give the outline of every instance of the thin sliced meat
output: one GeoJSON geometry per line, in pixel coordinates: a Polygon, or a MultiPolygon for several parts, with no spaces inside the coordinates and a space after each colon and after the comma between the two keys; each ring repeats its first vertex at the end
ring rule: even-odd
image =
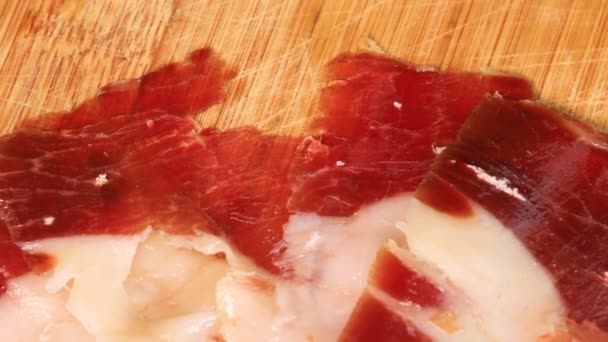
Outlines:
{"type": "MultiPolygon", "coordinates": [[[[435,161],[431,172],[419,188],[416,195],[421,201],[441,212],[454,215],[451,209],[454,203],[462,203],[462,195],[472,206],[479,205],[502,223],[506,230],[510,231],[550,275],[564,303],[567,317],[574,322],[573,335],[595,332],[598,341],[608,341],[608,137],[581,123],[568,118],[564,115],[534,102],[513,102],[497,97],[487,97],[466,122],[458,135],[457,141],[446,148],[435,161]],[[593,324],[605,332],[600,334],[593,324]],[[445,191],[447,185],[452,191],[445,191]]],[[[499,264],[500,254],[484,256],[499,264]]],[[[477,214],[462,215],[462,220],[467,220],[477,214]]]]}
{"type": "MultiPolygon", "coordinates": [[[[196,51],[187,62],[167,66],[136,80],[114,85],[72,111],[26,122],[15,134],[0,139],[0,216],[7,229],[4,281],[50,262],[44,256],[23,254],[15,242],[35,251],[70,243],[62,239],[35,243],[44,238],[107,234],[90,243],[101,251],[113,244],[111,234],[138,236],[145,242],[127,241],[133,253],[145,250],[147,228],[162,229],[169,234],[153,244],[158,251],[188,255],[180,284],[189,284],[193,266],[215,264],[213,253],[198,255],[171,247],[177,234],[186,241],[209,238],[208,234],[234,248],[239,267],[221,260],[226,251],[218,251],[222,272],[205,285],[218,293],[217,316],[208,309],[196,319],[214,334],[263,338],[282,336],[337,337],[354,306],[354,314],[341,335],[342,341],[375,339],[424,341],[446,335],[462,340],[487,340],[499,335],[505,340],[526,340],[527,323],[543,333],[554,327],[574,330],[562,320],[561,303],[549,276],[510,235],[502,236],[501,223],[469,199],[471,195],[448,177],[428,178],[424,186],[438,191],[418,191],[418,197],[448,214],[437,218],[431,209],[410,197],[428,170],[434,157],[450,142],[474,106],[489,93],[515,100],[534,96],[528,81],[508,75],[441,72],[367,54],[340,56],[327,66],[328,82],[322,93],[322,118],[317,121],[318,135],[294,138],[264,134],[250,127],[222,131],[200,128],[190,116],[223,99],[223,89],[234,73],[208,50],[196,51]],[[504,251],[503,263],[480,262],[457,255],[465,250],[504,251]],[[485,291],[484,281],[500,284],[493,290],[502,290],[507,281],[518,278],[534,295],[519,286],[506,289],[502,305],[494,308],[489,298],[503,298],[501,291],[485,291]],[[453,233],[470,224],[471,216],[482,226],[459,235],[453,233]],[[447,223],[454,226],[433,236],[424,235],[447,223]],[[408,241],[384,244],[389,239],[399,240],[398,230],[404,231],[408,241]],[[436,246],[443,255],[424,254],[436,246]],[[253,260],[261,270],[248,264],[243,255],[253,260]],[[365,275],[372,268],[370,283],[365,284],[365,275]],[[372,267],[375,251],[379,249],[376,265],[372,267]],[[529,303],[531,313],[519,311],[529,303]],[[482,273],[467,275],[470,267],[482,273]]],[[[99,272],[82,277],[76,272],[74,276],[79,320],[89,316],[85,284],[94,284],[99,272]]],[[[154,292],[140,304],[168,323],[179,312],[154,292]]],[[[148,282],[162,291],[167,285],[147,273],[147,262],[126,279],[145,290],[148,282]]],[[[88,332],[103,333],[115,323],[128,331],[130,327],[107,310],[104,318],[113,318],[108,326],[87,318],[88,332]]],[[[196,312],[183,297],[177,296],[184,312],[196,312]]],[[[579,335],[596,332],[586,328],[591,320],[576,327],[579,335]]],[[[127,277],[129,261],[116,261],[127,277]]],[[[123,279],[116,278],[114,290],[122,293],[123,279]]],[[[584,133],[585,139],[596,143],[604,140],[584,133]]],[[[70,269],[70,260],[63,260],[63,269],[70,269]]],[[[512,192],[511,197],[525,196],[529,193],[512,192]]],[[[170,266],[164,277],[171,278],[170,266]]]]}
{"type": "Polygon", "coordinates": [[[253,129],[238,129],[222,132],[211,129],[200,130],[190,116],[224,99],[223,88],[235,73],[206,48],[194,53],[186,63],[168,65],[141,78],[106,87],[101,94],[68,112],[45,116],[25,122],[18,131],[0,139],[0,198],[5,202],[0,213],[14,241],[29,241],[43,238],[84,234],[134,234],[150,226],[178,234],[193,234],[204,231],[225,236],[243,253],[264,268],[276,273],[290,268],[278,261],[284,251],[283,228],[290,214],[307,211],[334,216],[349,216],[362,205],[404,191],[411,191],[428,168],[435,144],[442,144],[453,136],[456,128],[484,93],[499,92],[511,98],[523,98],[532,96],[530,85],[524,80],[508,76],[448,73],[419,69],[388,59],[368,54],[340,57],[329,65],[331,84],[323,93],[324,118],[318,123],[327,133],[316,137],[296,138],[265,135],[253,129]],[[345,106],[345,93],[355,105],[345,106]],[[337,129],[345,119],[349,130],[337,129]],[[463,101],[451,100],[457,94],[463,101]]]}
{"type": "MultiPolygon", "coordinates": [[[[480,337],[485,340],[607,341],[608,256],[606,246],[608,239],[605,187],[608,179],[605,170],[608,159],[606,136],[561,114],[530,101],[514,102],[495,96],[486,97],[460,130],[456,141],[441,152],[416,193],[417,199],[404,208],[404,221],[399,225],[408,242],[380,252],[370,275],[368,289],[373,289],[378,300],[401,303],[391,307],[394,313],[401,314],[424,333],[439,341],[475,340],[480,337]],[[412,279],[425,279],[424,288],[441,293],[442,301],[431,305],[421,300],[420,283],[404,280],[411,279],[410,271],[417,275],[412,279]],[[395,269],[408,270],[407,274],[394,281],[395,269]],[[418,296],[407,296],[418,291],[418,296]]],[[[360,308],[352,313],[351,322],[360,320],[366,313],[360,308]]]]}
{"type": "Polygon", "coordinates": [[[295,166],[296,186],[289,205],[291,210],[316,212],[322,215],[352,215],[362,205],[403,192],[413,192],[428,170],[437,151],[454,138],[459,127],[471,111],[486,94],[498,93],[509,99],[528,99],[534,96],[530,83],[521,78],[507,75],[471,73],[441,72],[432,68],[415,66],[401,63],[395,60],[371,54],[345,55],[335,58],[327,67],[326,85],[321,94],[320,107],[323,115],[315,125],[323,131],[322,135],[304,141],[300,148],[300,158],[295,166]]]}
{"type": "MultiPolygon", "coordinates": [[[[49,237],[87,234],[132,233],[140,231],[152,224],[160,224],[168,230],[189,233],[199,230],[214,230],[214,225],[197,203],[201,195],[190,184],[196,182],[202,166],[208,164],[213,157],[207,153],[195,123],[188,116],[224,100],[224,87],[235,74],[207,48],[193,53],[186,62],[166,66],[139,79],[105,87],[98,96],[85,102],[70,112],[49,114],[23,123],[17,131],[0,139],[0,195],[3,205],[0,211],[3,226],[12,242],[39,239],[49,237]]],[[[20,257],[16,247],[2,249],[6,255],[2,259],[3,279],[19,275],[29,269],[24,263],[17,263],[20,257]]]]}
{"type": "Polygon", "coordinates": [[[297,139],[264,135],[254,129],[243,128],[222,132],[211,129],[200,130],[191,115],[221,101],[225,95],[223,89],[235,73],[207,49],[193,53],[186,63],[168,65],[141,78],[104,88],[101,94],[79,106],[73,112],[53,114],[25,123],[20,130],[0,140],[0,151],[4,157],[0,162],[0,168],[4,174],[0,181],[0,192],[6,204],[4,219],[15,241],[29,241],[43,238],[87,234],[133,234],[151,226],[176,234],[193,234],[204,231],[226,236],[245,254],[267,269],[278,272],[275,262],[280,252],[281,228],[289,216],[285,203],[291,192],[286,179],[297,139]]]}
{"type": "Polygon", "coordinates": [[[368,341],[372,340],[385,341],[432,341],[431,337],[422,332],[407,316],[407,311],[403,312],[395,307],[395,303],[406,303],[424,308],[442,308],[444,299],[442,290],[417,270],[404,263],[399,256],[395,255],[390,246],[384,245],[379,250],[369,276],[368,285],[359,299],[340,337],[340,341],[368,341]]]}
{"type": "Polygon", "coordinates": [[[217,168],[207,170],[206,175],[209,179],[206,188],[202,188],[203,196],[200,207],[213,221],[241,253],[252,258],[260,266],[275,273],[289,270],[289,265],[280,264],[280,256],[284,253],[283,234],[283,227],[289,219],[290,214],[286,205],[291,192],[287,179],[297,142],[294,138],[264,135],[254,129],[237,129],[224,132],[203,132],[207,149],[216,156],[217,168]]]}

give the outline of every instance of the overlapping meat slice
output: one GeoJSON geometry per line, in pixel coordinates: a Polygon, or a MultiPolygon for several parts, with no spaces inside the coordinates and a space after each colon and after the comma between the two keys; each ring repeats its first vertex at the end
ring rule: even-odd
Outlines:
{"type": "MultiPolygon", "coordinates": [[[[444,211],[445,203],[456,202],[450,194],[444,192],[438,184],[443,182],[456,189],[470,201],[481,205],[508,228],[551,275],[565,304],[568,318],[578,323],[591,323],[608,332],[608,194],[608,137],[562,114],[533,102],[512,102],[496,97],[487,97],[458,134],[458,140],[438,157],[431,172],[418,190],[417,197],[430,206],[444,211]]],[[[608,340],[608,333],[602,337],[608,340]]]]}
{"type": "MultiPolygon", "coordinates": [[[[431,68],[422,68],[400,63],[392,59],[369,54],[342,55],[329,64],[326,85],[321,94],[321,110],[324,114],[315,124],[324,132],[317,136],[305,138],[299,146],[293,169],[294,193],[289,202],[291,211],[309,211],[325,216],[364,215],[359,210],[393,197],[393,208],[403,207],[421,180],[428,171],[434,157],[442,147],[454,138],[460,126],[470,112],[486,94],[498,93],[510,99],[524,99],[534,96],[530,84],[523,79],[507,75],[440,72],[431,68]]],[[[389,312],[384,302],[380,302],[369,289],[365,291],[364,272],[352,280],[358,285],[349,289],[353,294],[364,292],[353,317],[340,338],[346,341],[366,340],[372,336],[381,339],[399,331],[400,339],[425,340],[429,338],[403,316],[389,312]],[[361,324],[371,317],[377,318],[373,323],[361,324]]],[[[404,267],[396,277],[409,274],[411,282],[406,290],[417,300],[426,295],[430,298],[441,291],[417,273],[404,267]]],[[[403,215],[392,215],[374,224],[396,226],[403,215]]],[[[360,271],[370,268],[374,254],[366,254],[365,265],[360,271]]],[[[396,232],[392,232],[382,236],[393,239],[396,232]]],[[[380,247],[385,240],[379,239],[375,246],[380,247]]],[[[399,270],[390,267],[390,276],[399,270]]],[[[368,251],[357,249],[358,256],[368,251]]]]}
{"type": "MultiPolygon", "coordinates": [[[[379,254],[368,287],[376,291],[374,299],[401,303],[390,312],[400,314],[418,329],[438,340],[456,341],[482,335],[484,340],[607,341],[607,287],[608,256],[606,246],[608,239],[605,187],[608,179],[605,170],[608,162],[607,137],[576,121],[534,102],[512,102],[496,96],[486,98],[465,123],[456,140],[437,157],[431,170],[416,192],[416,198],[406,210],[402,228],[408,244],[391,250],[414,257],[386,267],[386,253],[379,254]],[[394,268],[416,266],[416,260],[428,262],[429,266],[413,267],[419,279],[427,274],[429,283],[421,288],[419,283],[402,281],[398,286],[400,294],[418,290],[419,295],[407,298],[394,291],[394,282],[378,282],[396,275],[394,268]],[[443,301],[432,304],[417,302],[430,287],[432,293],[440,293],[443,301]],[[469,317],[477,315],[473,325],[469,317]],[[432,315],[424,317],[429,308],[432,315]],[[403,305],[414,309],[405,311],[403,305]]],[[[363,297],[358,304],[359,312],[366,310],[367,302],[363,297]]],[[[350,322],[361,319],[355,310],[350,322]]],[[[342,337],[351,337],[347,329],[342,337]]]]}
{"type": "Polygon", "coordinates": [[[291,210],[316,212],[322,215],[351,215],[363,205],[403,192],[413,192],[428,170],[437,151],[454,138],[461,124],[485,94],[499,93],[507,99],[527,99],[534,96],[531,86],[525,79],[507,75],[471,73],[441,72],[429,67],[419,67],[401,63],[395,60],[371,54],[345,55],[335,58],[327,67],[326,85],[321,94],[320,107],[323,115],[315,124],[325,133],[304,141],[300,148],[302,158],[297,165],[296,184],[290,203],[291,210]]]}

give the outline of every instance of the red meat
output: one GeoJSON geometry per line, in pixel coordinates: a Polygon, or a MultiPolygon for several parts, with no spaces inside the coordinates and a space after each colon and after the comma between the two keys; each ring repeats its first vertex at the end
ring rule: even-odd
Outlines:
{"type": "Polygon", "coordinates": [[[389,342],[427,342],[432,340],[418,330],[413,324],[386,307],[379,301],[367,292],[364,292],[358,302],[353,314],[353,319],[351,319],[343,331],[339,341],[346,342],[386,341],[389,342]]]}
{"type": "Polygon", "coordinates": [[[485,94],[498,92],[511,99],[532,97],[531,86],[524,80],[508,76],[451,73],[423,70],[389,59],[368,54],[340,56],[328,66],[329,86],[323,91],[321,108],[326,115],[317,123],[324,133],[313,137],[294,138],[266,135],[248,127],[222,132],[211,129],[200,130],[191,115],[224,99],[223,87],[235,74],[209,49],[194,52],[186,63],[168,65],[141,78],[104,88],[100,94],[69,112],[44,116],[40,119],[26,122],[15,133],[0,138],[0,201],[0,216],[14,242],[80,234],[126,234],[138,232],[150,226],[179,234],[193,234],[204,231],[224,236],[244,254],[266,269],[276,273],[283,272],[277,261],[282,252],[283,226],[292,212],[312,211],[324,215],[349,216],[362,205],[403,191],[412,191],[429,168],[435,146],[441,146],[451,139],[470,110],[485,94]]]}
{"type": "Polygon", "coordinates": [[[304,157],[296,167],[297,185],[290,201],[290,208],[295,211],[311,211],[326,215],[350,215],[357,211],[360,206],[401,192],[413,192],[429,169],[437,148],[444,146],[455,137],[457,131],[467,116],[486,94],[499,93],[508,99],[525,99],[533,97],[531,86],[526,80],[512,76],[465,73],[440,72],[401,63],[395,60],[370,54],[342,55],[329,63],[327,70],[327,86],[323,89],[321,97],[321,110],[325,115],[315,124],[325,133],[306,142],[300,148],[304,157]]]}
{"type": "Polygon", "coordinates": [[[440,183],[447,183],[469,199],[483,206],[515,234],[552,276],[567,308],[569,318],[578,323],[593,323],[608,333],[608,167],[608,137],[562,114],[533,102],[513,102],[495,97],[487,97],[466,122],[458,135],[457,141],[451,145],[436,159],[431,172],[417,191],[417,197],[439,210],[445,210],[445,204],[453,200],[453,192],[446,192],[440,183]],[[517,190],[517,195],[479,179],[472,170],[472,165],[517,190]]]}

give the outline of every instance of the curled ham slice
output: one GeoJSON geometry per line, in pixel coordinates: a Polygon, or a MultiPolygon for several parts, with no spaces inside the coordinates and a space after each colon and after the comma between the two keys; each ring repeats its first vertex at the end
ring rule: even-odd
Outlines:
{"type": "MultiPolygon", "coordinates": [[[[457,141],[446,149],[435,161],[432,171],[417,191],[417,197],[432,207],[445,211],[446,203],[458,203],[449,192],[440,197],[433,194],[443,188],[436,185],[443,181],[453,187],[469,201],[478,203],[504,224],[549,272],[565,304],[568,318],[579,324],[591,323],[608,332],[608,251],[606,245],[608,234],[607,188],[608,184],[608,137],[577,121],[570,119],[563,114],[533,102],[512,102],[496,97],[487,97],[459,132],[457,141]]],[[[608,339],[608,333],[602,337],[608,339]]]]}

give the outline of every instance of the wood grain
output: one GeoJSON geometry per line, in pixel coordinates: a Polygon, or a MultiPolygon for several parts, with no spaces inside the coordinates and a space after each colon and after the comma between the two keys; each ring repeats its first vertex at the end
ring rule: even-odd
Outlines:
{"type": "Polygon", "coordinates": [[[241,72],[236,81],[232,84],[228,101],[200,117],[202,123],[224,128],[245,125],[254,125],[268,131],[294,134],[299,132],[315,114],[315,106],[323,65],[338,53],[365,49],[380,50],[409,62],[459,70],[475,71],[487,66],[524,75],[533,81],[543,99],[605,129],[608,125],[608,2],[599,0],[563,1],[453,1],[439,0],[403,1],[241,0],[159,0],[35,1],[3,0],[0,4],[0,132],[9,132],[22,117],[66,109],[95,94],[100,86],[121,79],[136,77],[148,70],[171,61],[183,59],[189,51],[208,45],[213,47],[241,72]]]}

